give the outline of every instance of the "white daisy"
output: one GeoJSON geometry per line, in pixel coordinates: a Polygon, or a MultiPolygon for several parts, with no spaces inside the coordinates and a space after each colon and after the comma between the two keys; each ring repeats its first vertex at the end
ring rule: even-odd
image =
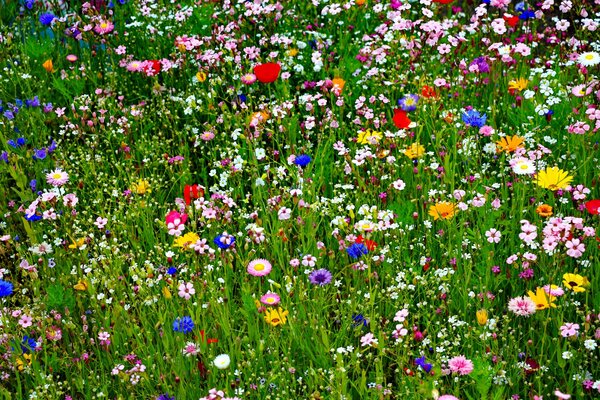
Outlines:
{"type": "Polygon", "coordinates": [[[600,55],[596,52],[587,52],[580,54],[577,60],[579,64],[580,64],[585,67],[594,66],[600,63],[600,55]]]}

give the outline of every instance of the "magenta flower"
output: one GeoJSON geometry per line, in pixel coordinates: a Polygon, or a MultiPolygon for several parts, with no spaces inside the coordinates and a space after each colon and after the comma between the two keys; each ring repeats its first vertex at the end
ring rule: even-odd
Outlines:
{"type": "Polygon", "coordinates": [[[448,366],[451,372],[460,374],[461,375],[466,375],[470,374],[473,370],[474,366],[471,360],[465,358],[465,357],[461,355],[451,358],[448,362],[448,366]]]}

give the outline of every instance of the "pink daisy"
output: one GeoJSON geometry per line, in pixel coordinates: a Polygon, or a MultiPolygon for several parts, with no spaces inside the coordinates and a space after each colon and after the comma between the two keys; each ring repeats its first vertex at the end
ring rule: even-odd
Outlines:
{"type": "Polygon", "coordinates": [[[517,315],[522,316],[528,317],[536,312],[536,304],[528,297],[517,297],[510,300],[508,306],[509,310],[517,315]]]}
{"type": "Polygon", "coordinates": [[[274,293],[266,293],[266,294],[262,296],[260,300],[262,304],[273,306],[277,305],[280,301],[280,297],[278,294],[274,293]]]}
{"type": "Polygon", "coordinates": [[[242,83],[249,85],[253,84],[257,79],[255,75],[251,73],[250,73],[242,76],[241,79],[242,83]]]}
{"type": "Polygon", "coordinates": [[[459,400],[458,398],[452,395],[443,395],[439,397],[438,400],[459,400]]]}
{"type": "Polygon", "coordinates": [[[474,367],[472,361],[465,358],[465,357],[461,355],[452,358],[448,361],[448,365],[452,373],[458,373],[461,375],[468,375],[473,371],[474,367]]]}
{"type": "Polygon", "coordinates": [[[101,22],[97,24],[94,28],[94,32],[101,35],[106,34],[112,32],[114,28],[114,24],[110,21],[101,21],[101,22]]]}
{"type": "Polygon", "coordinates": [[[257,259],[250,262],[247,267],[247,270],[250,275],[257,276],[265,276],[269,274],[272,268],[272,266],[270,262],[264,259],[257,259]]]}
{"type": "Polygon", "coordinates": [[[66,172],[61,170],[62,169],[57,169],[45,175],[48,183],[54,186],[62,186],[68,182],[69,176],[66,172]]]}

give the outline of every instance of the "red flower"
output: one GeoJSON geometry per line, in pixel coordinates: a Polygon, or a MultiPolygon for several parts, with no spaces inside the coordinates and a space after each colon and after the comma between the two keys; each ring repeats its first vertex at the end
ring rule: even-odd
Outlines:
{"type": "Polygon", "coordinates": [[[593,215],[597,215],[600,214],[600,200],[596,199],[594,200],[586,201],[585,206],[588,212],[593,215]]]}
{"type": "Polygon", "coordinates": [[[427,98],[429,98],[436,97],[436,93],[434,88],[430,86],[427,85],[423,86],[423,87],[421,91],[422,97],[427,98]]]}
{"type": "Polygon", "coordinates": [[[445,4],[449,4],[453,2],[455,0],[433,0],[434,3],[445,4]]]}
{"type": "Polygon", "coordinates": [[[271,83],[276,81],[278,77],[281,70],[281,66],[276,63],[264,63],[266,64],[261,64],[254,67],[253,71],[257,79],[262,83],[271,83]]]}
{"type": "Polygon", "coordinates": [[[372,251],[375,250],[378,245],[376,242],[368,239],[365,240],[363,236],[361,235],[359,235],[355,241],[356,244],[365,244],[366,247],[368,251],[372,251]]]}
{"type": "Polygon", "coordinates": [[[398,129],[404,129],[408,128],[411,122],[411,121],[408,117],[406,112],[400,109],[394,109],[394,114],[393,121],[395,125],[398,129]]]}
{"type": "Polygon", "coordinates": [[[519,17],[518,16],[514,16],[510,14],[504,14],[503,17],[504,21],[511,27],[513,28],[517,25],[519,21],[519,17]]]}
{"type": "Polygon", "coordinates": [[[148,76],[154,76],[158,74],[161,70],[162,68],[161,63],[157,60],[148,60],[144,62],[143,69],[144,73],[148,76]]]}
{"type": "Polygon", "coordinates": [[[188,206],[191,204],[191,200],[194,199],[198,199],[198,198],[203,196],[204,194],[204,188],[197,184],[193,184],[195,185],[185,185],[184,192],[184,197],[185,201],[188,206]]]}

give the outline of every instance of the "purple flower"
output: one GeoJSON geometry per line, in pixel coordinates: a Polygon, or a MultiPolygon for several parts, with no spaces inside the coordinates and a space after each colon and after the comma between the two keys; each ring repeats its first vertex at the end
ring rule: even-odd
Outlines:
{"type": "Polygon", "coordinates": [[[41,23],[46,26],[50,26],[56,17],[54,14],[50,13],[44,13],[40,15],[39,19],[40,23],[41,23]]]}
{"type": "Polygon", "coordinates": [[[312,284],[317,285],[324,286],[330,283],[332,279],[332,274],[326,269],[321,269],[313,271],[309,276],[309,279],[312,284]]]}
{"type": "Polygon", "coordinates": [[[419,99],[419,96],[415,94],[409,94],[402,98],[403,99],[398,100],[398,105],[403,111],[407,112],[411,112],[416,110],[419,99]]]}

